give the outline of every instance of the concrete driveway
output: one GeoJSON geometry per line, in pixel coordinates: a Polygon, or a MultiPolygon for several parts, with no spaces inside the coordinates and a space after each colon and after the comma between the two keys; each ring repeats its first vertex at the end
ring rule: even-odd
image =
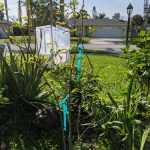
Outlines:
{"type": "MultiPolygon", "coordinates": [[[[113,38],[94,38],[96,39],[92,39],[89,43],[85,43],[84,45],[85,49],[90,50],[98,51],[102,51],[114,53],[122,53],[122,50],[121,49],[125,47],[125,40],[121,39],[113,38]]],[[[19,47],[16,46],[12,44],[10,44],[10,46],[12,50],[18,51],[20,50],[19,47]]],[[[135,49],[136,47],[136,46],[130,43],[128,44],[131,46],[131,50],[135,49]]],[[[35,48],[35,44],[32,44],[30,45],[33,50],[35,48]]]]}
{"type": "MultiPolygon", "coordinates": [[[[85,49],[90,50],[100,51],[104,51],[114,53],[122,53],[122,50],[121,49],[125,47],[125,40],[121,39],[113,38],[94,38],[96,39],[92,39],[89,43],[84,44],[85,49]]],[[[136,48],[136,46],[130,43],[128,44],[130,45],[132,50],[136,48]]]]}

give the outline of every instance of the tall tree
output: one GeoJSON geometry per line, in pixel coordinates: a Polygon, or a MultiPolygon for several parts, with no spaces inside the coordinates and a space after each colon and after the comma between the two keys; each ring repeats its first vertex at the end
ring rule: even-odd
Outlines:
{"type": "Polygon", "coordinates": [[[102,19],[106,17],[106,14],[104,13],[98,13],[97,19],[102,19]]]}
{"type": "Polygon", "coordinates": [[[46,25],[50,24],[51,22],[51,14],[53,17],[52,16],[53,20],[52,22],[56,22],[56,20],[60,20],[60,14],[55,13],[59,11],[57,11],[58,9],[58,4],[56,0],[54,1],[52,1],[52,2],[53,6],[51,7],[50,4],[51,1],[49,0],[30,0],[31,2],[31,15],[34,16],[34,21],[35,21],[37,26],[46,25]],[[50,10],[50,6],[51,8],[50,10]]]}
{"type": "Polygon", "coordinates": [[[0,20],[3,20],[4,18],[4,11],[3,13],[4,9],[4,4],[2,3],[0,3],[0,20]]]}
{"type": "Polygon", "coordinates": [[[37,25],[47,25],[49,23],[49,19],[47,18],[50,18],[49,6],[49,2],[44,2],[40,0],[39,1],[38,3],[38,1],[34,1],[32,5],[32,9],[34,14],[35,14],[36,18],[36,21],[37,25]]]}
{"type": "Polygon", "coordinates": [[[96,7],[94,5],[92,12],[92,18],[95,19],[96,19],[98,15],[97,12],[96,7]]]}
{"type": "Polygon", "coordinates": [[[95,19],[102,19],[106,17],[106,14],[104,13],[98,13],[95,6],[94,5],[92,12],[92,18],[95,19]]]}
{"type": "Polygon", "coordinates": [[[18,20],[22,25],[22,13],[21,0],[18,0],[18,20]]]}
{"type": "Polygon", "coordinates": [[[76,19],[82,19],[83,16],[83,19],[89,19],[90,17],[89,13],[84,9],[80,9],[78,15],[77,17],[76,15],[76,19]]]}
{"type": "Polygon", "coordinates": [[[137,33],[142,29],[144,24],[144,20],[142,16],[138,14],[133,16],[131,21],[132,31],[137,33]]]}
{"type": "Polygon", "coordinates": [[[26,0],[26,12],[28,21],[29,29],[32,25],[32,21],[31,14],[31,1],[30,0],[26,0]]]}
{"type": "Polygon", "coordinates": [[[61,13],[60,17],[60,21],[64,21],[64,0],[60,0],[60,9],[61,13]]]}
{"type": "Polygon", "coordinates": [[[7,0],[4,0],[5,6],[5,10],[6,14],[7,22],[9,21],[8,9],[7,4],[7,0]]]}
{"type": "Polygon", "coordinates": [[[117,21],[120,20],[120,13],[115,13],[112,17],[112,19],[117,20],[117,21]]]}

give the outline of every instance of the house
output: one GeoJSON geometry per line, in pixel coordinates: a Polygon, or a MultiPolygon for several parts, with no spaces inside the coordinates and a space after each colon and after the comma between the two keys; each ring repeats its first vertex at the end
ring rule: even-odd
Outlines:
{"type": "Polygon", "coordinates": [[[8,36],[5,32],[11,25],[13,23],[9,21],[8,22],[5,20],[0,20],[0,39],[5,38],[9,37],[8,36]]]}
{"type": "MultiPolygon", "coordinates": [[[[119,38],[126,37],[126,33],[127,23],[124,21],[118,21],[111,19],[105,18],[103,19],[84,19],[83,22],[83,36],[86,36],[98,38],[119,38]],[[95,31],[91,32],[89,29],[89,26],[91,26],[95,27],[95,31]]],[[[77,36],[82,33],[82,20],[68,20],[68,23],[73,26],[74,26],[74,22],[76,25],[75,25],[77,29],[77,31],[75,33],[76,37],[77,36]]]]}

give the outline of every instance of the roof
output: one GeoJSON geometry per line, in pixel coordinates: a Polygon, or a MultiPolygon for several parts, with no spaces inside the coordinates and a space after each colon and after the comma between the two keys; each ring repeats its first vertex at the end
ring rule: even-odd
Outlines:
{"type": "MultiPolygon", "coordinates": [[[[126,26],[126,22],[124,21],[117,21],[112,19],[104,18],[102,19],[84,19],[83,21],[83,25],[86,26],[90,25],[94,26],[103,25],[122,25],[126,26]]],[[[82,25],[82,20],[76,20],[76,25],[82,25]]],[[[71,19],[73,20],[68,20],[67,22],[72,25],[73,25],[75,20],[71,19]]]]}

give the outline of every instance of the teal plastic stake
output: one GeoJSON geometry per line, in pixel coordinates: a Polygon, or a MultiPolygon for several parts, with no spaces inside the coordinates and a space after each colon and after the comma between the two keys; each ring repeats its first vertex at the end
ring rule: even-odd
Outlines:
{"type": "Polygon", "coordinates": [[[67,129],[67,116],[68,112],[67,101],[63,106],[63,112],[64,110],[63,115],[63,121],[64,131],[68,130],[67,129]]]}
{"type": "Polygon", "coordinates": [[[63,121],[64,131],[68,130],[67,129],[67,119],[68,109],[67,102],[70,98],[71,97],[70,94],[67,94],[65,98],[62,102],[59,103],[59,106],[63,108],[63,121]]]}
{"type": "MultiPolygon", "coordinates": [[[[67,94],[64,100],[61,102],[59,104],[60,107],[63,108],[63,121],[64,131],[68,130],[67,129],[67,116],[69,111],[68,110],[67,101],[70,99],[71,95],[69,94],[67,94]]],[[[77,72],[76,79],[79,80],[81,76],[80,74],[81,68],[81,61],[83,54],[83,50],[84,48],[82,44],[81,44],[77,47],[78,51],[78,55],[77,66],[77,72]]]]}
{"type": "Polygon", "coordinates": [[[78,53],[79,51],[78,55],[77,66],[77,70],[78,74],[77,72],[77,77],[76,77],[78,81],[80,79],[81,75],[80,76],[81,66],[81,61],[83,54],[83,50],[84,48],[82,44],[81,44],[77,47],[78,49],[78,53]]]}

